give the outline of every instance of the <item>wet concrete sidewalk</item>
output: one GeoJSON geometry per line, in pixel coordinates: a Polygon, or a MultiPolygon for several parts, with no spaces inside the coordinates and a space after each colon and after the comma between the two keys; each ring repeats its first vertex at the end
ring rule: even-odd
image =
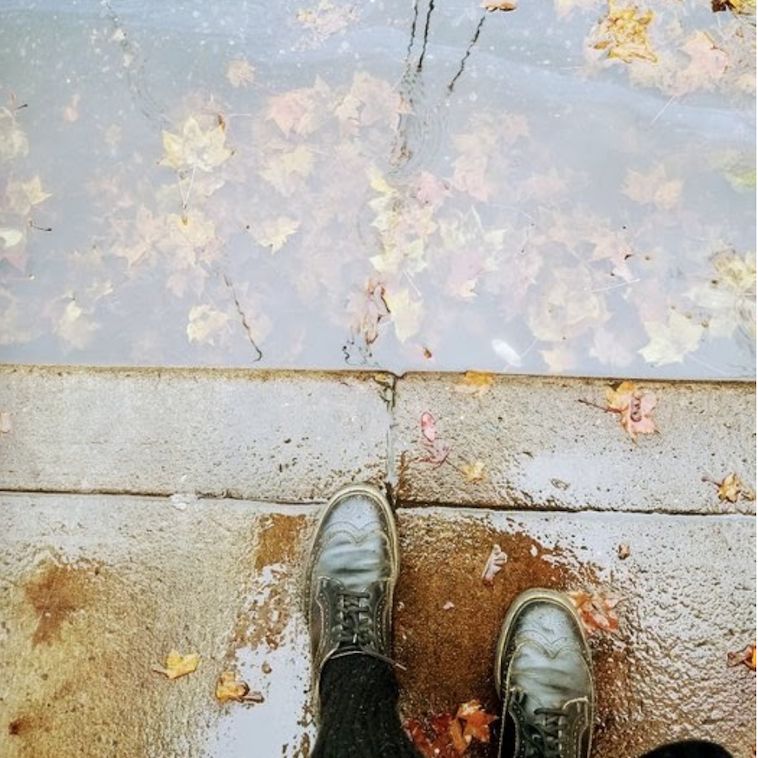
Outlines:
{"type": "MultiPolygon", "coordinates": [[[[613,415],[577,401],[605,404],[606,381],[504,377],[466,383],[460,375],[408,375],[399,379],[386,374],[31,368],[2,367],[0,390],[0,755],[15,758],[79,756],[306,756],[315,734],[308,702],[309,666],[301,594],[303,564],[318,507],[343,483],[362,480],[390,489],[397,509],[403,562],[396,607],[396,659],[404,666],[402,712],[417,717],[476,698],[496,710],[490,667],[500,621],[513,596],[534,584],[569,590],[606,591],[621,595],[618,633],[598,632],[592,640],[599,703],[595,757],[633,756],[665,740],[692,736],[715,739],[743,758],[752,755],[755,741],[755,674],[744,666],[727,667],[727,653],[755,643],[755,501],[720,501],[716,482],[735,472],[745,483],[755,481],[755,392],[753,384],[639,382],[640,390],[657,395],[656,433],[632,440],[613,415]],[[224,670],[234,670],[264,697],[259,704],[218,703],[214,683],[224,670]],[[197,672],[173,681],[153,671],[173,648],[203,656],[197,672]],[[493,543],[508,553],[508,562],[489,587],[480,578],[493,543]],[[424,413],[434,417],[434,443],[420,429],[424,413]]],[[[480,747],[466,755],[494,755],[494,747],[480,747]]]]}

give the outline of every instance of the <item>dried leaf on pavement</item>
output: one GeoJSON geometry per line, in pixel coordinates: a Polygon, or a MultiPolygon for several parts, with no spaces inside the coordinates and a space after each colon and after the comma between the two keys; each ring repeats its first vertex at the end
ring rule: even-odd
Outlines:
{"type": "Polygon", "coordinates": [[[497,717],[483,710],[478,700],[472,700],[460,705],[454,716],[450,713],[436,714],[428,719],[428,729],[420,719],[410,719],[404,724],[413,743],[424,758],[459,758],[467,753],[469,747],[474,740],[485,743],[490,739],[490,725],[497,717]]]}
{"type": "Polygon", "coordinates": [[[154,672],[164,674],[167,678],[172,680],[194,672],[198,667],[201,657],[199,653],[191,653],[184,655],[173,649],[166,657],[165,667],[153,666],[152,669],[154,672]]]}
{"type": "Polygon", "coordinates": [[[657,431],[654,421],[650,415],[658,402],[656,396],[652,394],[644,394],[632,381],[625,381],[617,386],[611,386],[606,389],[606,405],[603,406],[586,399],[579,399],[579,402],[606,412],[618,414],[621,426],[627,431],[635,442],[637,434],[651,434],[657,431]]]}
{"type": "Polygon", "coordinates": [[[703,476],[703,481],[709,482],[718,488],[718,497],[720,501],[734,503],[741,499],[751,501],[756,499],[756,492],[743,483],[736,473],[731,473],[720,481],[712,479],[708,476],[703,476]]]}
{"type": "Polygon", "coordinates": [[[567,593],[577,609],[585,629],[590,635],[598,631],[618,632],[619,620],[615,608],[624,598],[613,593],[600,591],[595,593],[589,593],[585,591],[571,591],[567,593]]]}
{"type": "Polygon", "coordinates": [[[615,388],[608,388],[606,392],[607,408],[619,412],[621,425],[635,440],[637,434],[653,434],[656,430],[655,424],[650,414],[655,407],[657,402],[656,396],[652,394],[643,394],[632,381],[625,381],[615,388]]]}
{"type": "Polygon", "coordinates": [[[449,446],[440,441],[437,437],[436,425],[434,417],[428,412],[424,412],[421,417],[421,423],[422,443],[427,453],[425,457],[421,458],[421,462],[433,463],[439,466],[446,461],[450,451],[449,446]]]}
{"type": "Polygon", "coordinates": [[[484,584],[489,585],[493,585],[495,575],[499,572],[508,560],[507,554],[502,550],[498,544],[494,544],[486,563],[481,578],[484,584]]]}
{"type": "Polygon", "coordinates": [[[489,742],[490,736],[490,724],[498,718],[494,715],[488,713],[482,709],[481,704],[478,700],[471,700],[461,705],[456,714],[455,719],[463,723],[463,737],[467,746],[471,743],[472,739],[485,743],[489,742]]]}
{"type": "Polygon", "coordinates": [[[472,463],[466,463],[461,467],[467,482],[475,482],[483,479],[485,467],[483,461],[477,460],[472,463]]]}
{"type": "Polygon", "coordinates": [[[731,667],[737,666],[743,664],[755,672],[756,669],[756,645],[748,645],[742,650],[727,653],[727,665],[731,667]]]}
{"type": "Polygon", "coordinates": [[[225,671],[219,677],[216,684],[215,695],[218,700],[222,703],[232,702],[249,703],[258,703],[263,702],[263,696],[258,692],[250,692],[250,687],[246,682],[238,678],[237,674],[232,671],[225,671]]]}
{"type": "Polygon", "coordinates": [[[494,374],[486,372],[474,371],[467,371],[455,386],[455,391],[463,394],[474,395],[480,397],[486,393],[491,387],[494,381],[494,374]]]}

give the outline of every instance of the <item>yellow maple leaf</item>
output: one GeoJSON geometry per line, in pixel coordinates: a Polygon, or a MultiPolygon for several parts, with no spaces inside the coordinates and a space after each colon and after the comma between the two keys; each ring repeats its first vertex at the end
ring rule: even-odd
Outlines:
{"type": "Polygon", "coordinates": [[[276,253],[284,247],[290,237],[296,233],[300,226],[300,221],[286,216],[280,216],[274,219],[269,219],[258,223],[250,230],[254,240],[261,246],[270,248],[272,253],[276,253]]]}
{"type": "Polygon", "coordinates": [[[164,674],[167,678],[172,680],[191,673],[197,670],[201,657],[199,653],[191,653],[184,655],[173,649],[166,657],[165,667],[153,666],[152,669],[154,672],[164,674]]]}
{"type": "Polygon", "coordinates": [[[293,149],[285,152],[281,151],[272,153],[259,173],[267,181],[287,198],[303,186],[305,180],[311,172],[315,163],[313,152],[303,145],[298,145],[293,149]]]}
{"type": "Polygon", "coordinates": [[[229,315],[209,305],[201,304],[190,309],[186,330],[189,341],[214,345],[217,336],[228,330],[229,315]]]}
{"type": "Polygon", "coordinates": [[[28,154],[29,146],[27,137],[24,131],[19,128],[14,114],[8,109],[3,106],[0,110],[0,163],[7,161],[20,156],[24,156],[28,154]]]}
{"type": "Polygon", "coordinates": [[[480,397],[486,393],[491,387],[494,381],[494,374],[486,372],[474,371],[467,371],[463,376],[460,381],[456,383],[455,388],[457,392],[469,395],[475,395],[480,397]]]}
{"type": "Polygon", "coordinates": [[[3,242],[3,248],[10,248],[15,246],[24,241],[25,237],[24,232],[20,230],[11,228],[4,228],[0,227],[0,238],[3,242]]]}
{"type": "Polygon", "coordinates": [[[226,77],[232,86],[236,88],[243,87],[253,83],[254,79],[255,69],[246,59],[231,60],[227,67],[226,77]]]}
{"type": "Polygon", "coordinates": [[[463,464],[462,468],[467,482],[475,482],[483,479],[485,467],[483,461],[477,460],[472,463],[463,464]]]}
{"type": "Polygon", "coordinates": [[[40,177],[38,175],[27,182],[15,181],[10,182],[7,189],[7,194],[10,210],[20,215],[27,215],[33,206],[38,205],[51,196],[51,193],[46,192],[42,189],[40,177]]]}
{"type": "Polygon", "coordinates": [[[53,331],[70,346],[79,349],[85,348],[91,341],[94,334],[99,328],[82,309],[73,298],[69,300],[53,331]]]}
{"type": "Polygon", "coordinates": [[[629,63],[635,59],[639,59],[656,63],[658,59],[651,46],[648,37],[648,28],[653,20],[654,16],[652,9],[642,13],[635,7],[618,7],[613,0],[609,0],[609,11],[606,17],[600,24],[596,33],[597,40],[594,44],[594,48],[600,50],[607,50],[608,58],[617,59],[629,63]]]}
{"type": "Polygon", "coordinates": [[[402,344],[419,331],[423,307],[422,302],[412,300],[408,289],[402,289],[395,293],[385,292],[384,299],[391,316],[397,338],[402,344]]]}
{"type": "Polygon", "coordinates": [[[159,163],[177,170],[186,169],[198,169],[205,172],[209,172],[222,164],[231,156],[233,151],[225,146],[225,127],[223,123],[219,123],[215,126],[204,130],[194,117],[188,117],[184,123],[180,135],[163,130],[162,135],[165,156],[159,163]]]}
{"type": "Polygon", "coordinates": [[[751,500],[755,500],[755,492],[745,485],[735,472],[725,477],[721,483],[717,482],[718,486],[718,494],[719,500],[735,503],[740,499],[751,500]]]}
{"type": "Polygon", "coordinates": [[[646,346],[638,351],[650,365],[659,366],[683,361],[685,355],[697,349],[703,334],[703,326],[674,310],[669,316],[667,323],[663,324],[659,322],[645,321],[644,327],[651,340],[646,346]]]}

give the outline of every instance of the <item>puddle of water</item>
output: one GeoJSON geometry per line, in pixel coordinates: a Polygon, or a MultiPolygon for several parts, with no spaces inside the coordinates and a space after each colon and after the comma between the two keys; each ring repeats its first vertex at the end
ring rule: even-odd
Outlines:
{"type": "Polygon", "coordinates": [[[754,376],[755,218],[754,17],[712,11],[709,3],[655,1],[644,7],[590,2],[523,3],[511,13],[487,13],[473,1],[280,4],[176,1],[170,7],[134,0],[6,3],[0,27],[0,184],[0,359],[15,362],[323,368],[374,367],[395,371],[437,369],[705,378],[754,376]],[[623,7],[632,39],[620,39],[612,16],[623,7]]]}

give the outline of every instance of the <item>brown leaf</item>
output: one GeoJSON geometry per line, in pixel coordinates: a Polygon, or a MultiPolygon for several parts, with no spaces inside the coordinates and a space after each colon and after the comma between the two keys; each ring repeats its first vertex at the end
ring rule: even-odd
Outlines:
{"type": "Polygon", "coordinates": [[[731,667],[737,666],[743,664],[753,671],[756,671],[756,645],[748,645],[743,650],[727,653],[727,665],[731,667]]]}
{"type": "Polygon", "coordinates": [[[596,593],[590,593],[583,591],[571,591],[567,593],[577,609],[585,629],[590,634],[594,634],[597,630],[618,633],[619,620],[615,608],[624,598],[613,593],[601,591],[596,593]]]}
{"type": "Polygon", "coordinates": [[[488,713],[482,709],[481,704],[478,700],[472,700],[461,705],[456,714],[456,720],[462,721],[465,725],[463,732],[463,736],[467,746],[471,743],[472,739],[485,743],[489,742],[490,736],[490,724],[497,719],[497,716],[488,713]]]}
{"type": "Polygon", "coordinates": [[[479,700],[472,700],[460,705],[455,714],[446,713],[433,715],[428,720],[430,728],[427,729],[419,719],[409,719],[405,725],[413,743],[424,758],[459,758],[466,753],[473,740],[485,743],[490,739],[490,725],[497,717],[482,710],[479,700]]]}

